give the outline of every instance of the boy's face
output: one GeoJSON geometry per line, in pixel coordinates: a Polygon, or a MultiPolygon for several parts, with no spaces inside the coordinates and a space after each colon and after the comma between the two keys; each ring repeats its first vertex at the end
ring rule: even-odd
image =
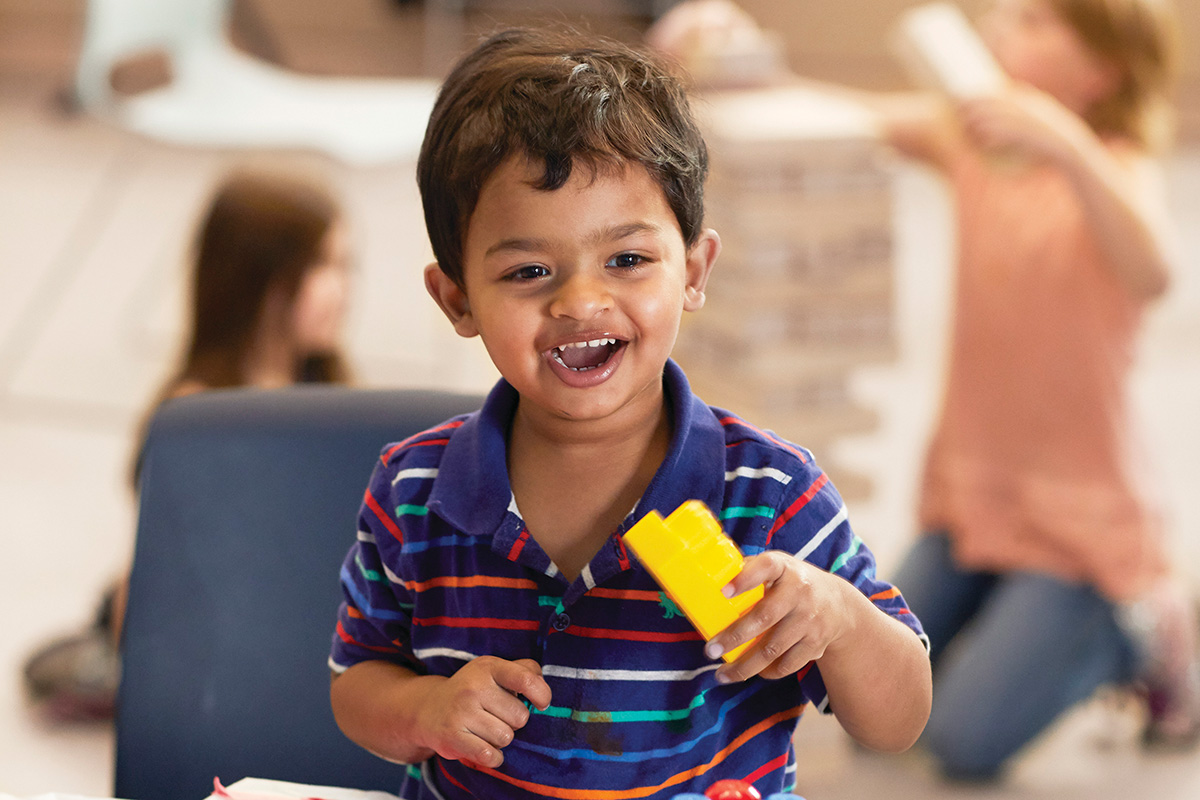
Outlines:
{"type": "Polygon", "coordinates": [[[523,158],[511,158],[486,180],[467,228],[463,251],[463,288],[457,287],[433,264],[426,272],[427,287],[462,336],[480,336],[499,372],[520,392],[522,413],[538,410],[563,419],[603,419],[639,403],[661,403],[661,370],[675,342],[682,313],[702,307],[707,277],[720,247],[715,232],[705,231],[690,251],[685,247],[680,228],[660,186],[638,165],[594,174],[578,165],[563,188],[546,192],[532,186],[542,173],[523,158]]]}

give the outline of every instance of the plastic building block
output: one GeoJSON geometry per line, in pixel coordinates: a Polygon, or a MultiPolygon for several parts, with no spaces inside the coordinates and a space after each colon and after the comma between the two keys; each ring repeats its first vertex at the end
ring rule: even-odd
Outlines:
{"type": "MultiPolygon", "coordinates": [[[[676,605],[687,617],[707,641],[739,618],[763,596],[762,585],[731,598],[724,597],[721,590],[742,570],[743,556],[712,513],[701,501],[692,500],[684,503],[664,520],[658,512],[651,511],[624,534],[624,541],[676,605]]],[[[748,642],[723,654],[724,660],[732,662],[752,643],[748,642]]]]}
{"type": "Polygon", "coordinates": [[[720,780],[715,783],[706,791],[706,795],[709,800],[761,800],[762,795],[753,785],[739,780],[720,780]]]}
{"type": "MultiPolygon", "coordinates": [[[[709,794],[702,794],[692,792],[674,795],[670,800],[743,800],[747,798],[755,800],[761,796],[754,787],[739,781],[724,780],[714,784],[709,790],[709,794]],[[729,791],[742,792],[739,794],[728,794],[729,791]],[[715,790],[722,793],[711,794],[715,790]],[[733,788],[728,788],[731,783],[733,788]]],[[[800,796],[789,793],[771,793],[764,800],[805,800],[800,796]]]]}

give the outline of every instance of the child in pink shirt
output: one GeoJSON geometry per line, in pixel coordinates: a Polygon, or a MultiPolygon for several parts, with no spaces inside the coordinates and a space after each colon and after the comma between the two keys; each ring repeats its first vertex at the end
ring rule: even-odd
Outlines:
{"type": "Polygon", "coordinates": [[[921,536],[896,578],[933,641],[936,701],[924,739],[948,774],[971,779],[995,778],[1009,758],[1067,709],[1104,683],[1142,680],[1151,702],[1147,742],[1190,746],[1200,737],[1200,706],[1193,618],[1171,571],[1158,501],[1128,397],[1130,370],[1144,312],[1169,284],[1164,193],[1151,155],[1168,133],[1172,22],[1161,0],[998,0],[981,25],[986,42],[1011,81],[1002,92],[947,107],[941,100],[911,99],[885,112],[890,138],[902,151],[938,167],[952,184],[958,220],[958,265],[952,345],[942,410],[929,446],[920,499],[921,536]],[[1136,608],[1151,611],[1141,637],[1128,622],[1136,608]]]}

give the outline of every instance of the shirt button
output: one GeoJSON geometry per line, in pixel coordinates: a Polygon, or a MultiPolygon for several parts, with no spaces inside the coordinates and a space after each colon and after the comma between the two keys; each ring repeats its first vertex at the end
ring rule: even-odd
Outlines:
{"type": "Polygon", "coordinates": [[[552,625],[555,630],[561,632],[566,630],[570,624],[570,617],[566,614],[558,614],[554,619],[552,625]]]}

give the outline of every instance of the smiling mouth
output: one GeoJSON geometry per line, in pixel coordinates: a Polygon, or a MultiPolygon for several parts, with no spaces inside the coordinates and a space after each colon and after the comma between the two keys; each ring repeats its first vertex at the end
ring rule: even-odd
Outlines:
{"type": "Polygon", "coordinates": [[[553,348],[549,354],[558,364],[574,372],[587,372],[604,366],[627,342],[613,338],[602,338],[585,341],[569,343],[553,348]]]}

